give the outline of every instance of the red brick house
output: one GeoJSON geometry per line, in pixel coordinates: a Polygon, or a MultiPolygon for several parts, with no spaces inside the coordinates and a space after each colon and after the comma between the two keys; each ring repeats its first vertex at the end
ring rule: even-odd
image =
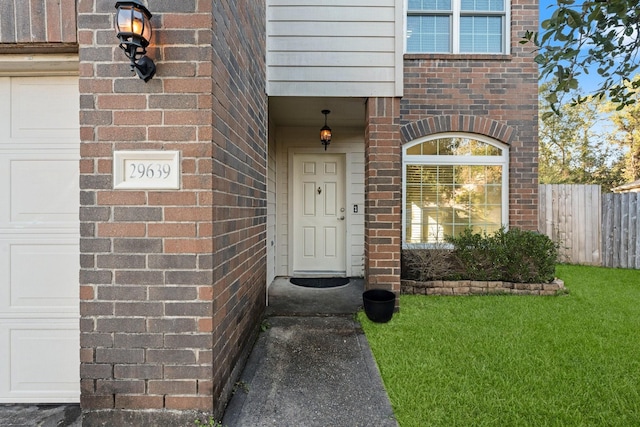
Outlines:
{"type": "Polygon", "coordinates": [[[367,287],[385,287],[399,292],[402,243],[429,244],[469,226],[490,231],[504,224],[535,230],[537,223],[537,70],[530,47],[518,44],[525,31],[537,29],[539,3],[522,0],[259,0],[147,0],[154,32],[147,54],[157,65],[156,75],[146,83],[132,74],[114,32],[115,0],[11,0],[0,3],[0,354],[0,402],[81,401],[85,425],[175,425],[192,423],[194,410],[220,414],[257,332],[265,304],[267,287],[276,276],[319,275],[363,276],[367,287]],[[158,166],[157,175],[177,176],[177,186],[140,185],[126,186],[137,174],[156,173],[151,165],[158,158],[170,166],[158,166]],[[325,150],[318,137],[326,119],[334,136],[325,150]],[[139,172],[136,158],[148,162],[139,172]]]}

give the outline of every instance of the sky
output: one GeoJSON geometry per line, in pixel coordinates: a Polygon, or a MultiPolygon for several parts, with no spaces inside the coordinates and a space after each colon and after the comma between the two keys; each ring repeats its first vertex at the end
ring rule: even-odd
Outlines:
{"type": "Polygon", "coordinates": [[[556,1],[554,0],[540,0],[540,21],[541,21],[551,16],[553,9],[549,9],[548,6],[552,5],[556,5],[556,1]]]}

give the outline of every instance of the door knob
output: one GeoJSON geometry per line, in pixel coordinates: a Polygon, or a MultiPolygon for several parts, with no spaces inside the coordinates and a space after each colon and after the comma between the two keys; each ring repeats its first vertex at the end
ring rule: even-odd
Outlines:
{"type": "Polygon", "coordinates": [[[345,218],[346,217],[342,216],[337,219],[341,220],[344,220],[345,218]]]}

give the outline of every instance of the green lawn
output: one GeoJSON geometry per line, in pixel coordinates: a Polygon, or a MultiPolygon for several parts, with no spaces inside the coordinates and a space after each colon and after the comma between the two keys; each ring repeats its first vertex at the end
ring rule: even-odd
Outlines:
{"type": "Polygon", "coordinates": [[[570,294],[556,297],[524,296],[472,296],[450,297],[401,296],[401,311],[387,324],[371,323],[361,311],[359,317],[378,364],[400,426],[640,426],[640,271],[564,265],[557,268],[557,276],[565,281],[570,294]]]}

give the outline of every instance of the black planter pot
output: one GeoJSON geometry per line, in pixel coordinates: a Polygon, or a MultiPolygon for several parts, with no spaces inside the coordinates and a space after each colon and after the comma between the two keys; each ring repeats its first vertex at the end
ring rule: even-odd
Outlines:
{"type": "Polygon", "coordinates": [[[390,291],[381,289],[373,289],[363,292],[363,302],[365,313],[370,320],[377,323],[385,323],[392,319],[395,308],[395,299],[396,297],[394,293],[390,291]]]}

